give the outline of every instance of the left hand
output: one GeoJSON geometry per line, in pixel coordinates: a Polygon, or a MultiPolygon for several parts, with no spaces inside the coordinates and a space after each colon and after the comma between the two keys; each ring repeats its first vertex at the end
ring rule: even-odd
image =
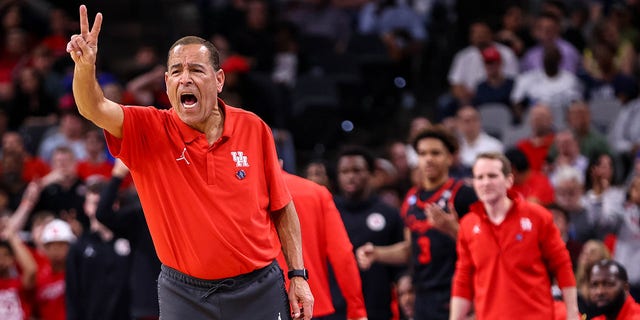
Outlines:
{"type": "Polygon", "coordinates": [[[290,282],[289,300],[291,307],[292,315],[293,319],[298,319],[311,320],[313,313],[313,309],[314,299],[307,281],[300,277],[293,277],[290,282]],[[302,308],[300,307],[302,304],[302,308]]]}

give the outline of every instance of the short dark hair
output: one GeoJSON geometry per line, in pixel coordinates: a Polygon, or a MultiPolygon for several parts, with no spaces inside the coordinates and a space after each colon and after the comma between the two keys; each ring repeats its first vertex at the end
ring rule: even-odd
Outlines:
{"type": "Polygon", "coordinates": [[[367,168],[370,173],[373,173],[375,169],[375,158],[370,150],[362,146],[358,145],[349,145],[342,148],[337,157],[338,161],[343,157],[348,156],[360,156],[364,158],[368,168],[367,168]]]}
{"type": "Polygon", "coordinates": [[[418,134],[412,143],[413,148],[417,151],[418,142],[424,139],[430,138],[438,140],[442,142],[451,155],[457,153],[459,146],[457,138],[447,129],[441,125],[433,125],[422,131],[418,134]]]}
{"type": "Polygon", "coordinates": [[[530,164],[525,153],[517,147],[510,147],[505,153],[506,158],[510,161],[513,167],[519,172],[524,172],[530,169],[530,164]]]}
{"type": "Polygon", "coordinates": [[[607,269],[612,266],[615,266],[618,270],[617,275],[616,273],[616,278],[628,284],[628,275],[626,270],[623,265],[616,261],[611,259],[604,259],[595,263],[588,268],[589,272],[587,274],[587,279],[588,283],[591,279],[593,268],[597,266],[603,269],[607,269]]]}
{"type": "Polygon", "coordinates": [[[555,211],[560,212],[565,219],[568,224],[570,221],[570,215],[568,211],[556,203],[551,203],[546,205],[545,204],[545,208],[550,211],[555,211]]]}
{"type": "Polygon", "coordinates": [[[199,37],[195,36],[185,36],[185,37],[178,39],[170,48],[168,52],[167,59],[167,64],[170,57],[174,48],[180,45],[189,45],[194,44],[201,45],[205,46],[208,50],[210,54],[210,62],[213,67],[216,71],[220,70],[220,58],[218,49],[211,42],[199,37]]]}

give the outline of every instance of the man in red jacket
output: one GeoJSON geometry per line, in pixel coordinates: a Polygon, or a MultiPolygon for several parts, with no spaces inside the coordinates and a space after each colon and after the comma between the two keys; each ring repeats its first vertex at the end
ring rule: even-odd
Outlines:
{"type": "Polygon", "coordinates": [[[627,273],[624,267],[619,263],[615,261],[606,259],[598,262],[592,266],[587,276],[589,287],[589,299],[594,307],[594,314],[599,315],[591,320],[640,320],[640,307],[629,293],[629,286],[627,273]]]}
{"type": "Polygon", "coordinates": [[[513,184],[510,161],[501,153],[486,153],[478,156],[473,168],[473,186],[480,201],[473,204],[469,213],[461,219],[457,243],[458,258],[453,283],[450,320],[465,319],[473,303],[477,320],[492,319],[553,319],[555,314],[549,274],[553,275],[561,288],[569,319],[578,319],[577,295],[570,257],[550,212],[538,204],[528,202],[509,189],[513,184]]]}
{"type": "MultiPolygon", "coordinates": [[[[315,299],[313,313],[313,318],[318,319],[330,315],[335,312],[331,297],[328,275],[327,261],[332,265],[336,279],[347,304],[347,320],[361,320],[368,319],[362,291],[360,275],[350,241],[339,212],[334,203],[332,195],[327,188],[307,179],[287,173],[283,171],[284,180],[290,192],[296,207],[301,227],[303,251],[303,259],[310,276],[308,282],[315,299]]],[[[287,270],[282,252],[278,258],[279,262],[286,274],[287,270]]]]}

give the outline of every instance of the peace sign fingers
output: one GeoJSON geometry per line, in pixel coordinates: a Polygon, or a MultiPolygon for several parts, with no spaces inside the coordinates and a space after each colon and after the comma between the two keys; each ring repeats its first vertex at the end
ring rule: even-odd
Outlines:
{"type": "Polygon", "coordinates": [[[81,35],[88,44],[93,45],[97,44],[97,40],[101,29],[102,19],[102,14],[97,12],[94,22],[93,27],[89,30],[89,25],[87,9],[85,5],[81,5],[79,10],[80,14],[80,29],[81,35]]]}
{"type": "Polygon", "coordinates": [[[92,28],[89,27],[89,23],[87,9],[85,5],[81,5],[79,9],[80,23],[80,33],[72,36],[67,46],[67,50],[76,64],[88,65],[95,64],[97,51],[98,36],[100,32],[103,18],[101,13],[97,13],[92,28]]]}

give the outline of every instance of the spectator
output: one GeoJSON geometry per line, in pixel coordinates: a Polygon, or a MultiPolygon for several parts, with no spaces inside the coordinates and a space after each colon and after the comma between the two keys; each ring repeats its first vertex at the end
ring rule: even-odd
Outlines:
{"type": "Polygon", "coordinates": [[[398,303],[401,314],[401,320],[414,320],[415,311],[415,291],[412,282],[412,278],[410,274],[403,274],[397,281],[396,287],[398,298],[398,303]]]}
{"type": "Polygon", "coordinates": [[[554,143],[549,151],[548,159],[549,163],[549,168],[547,168],[548,175],[553,179],[553,177],[557,169],[563,166],[567,166],[577,169],[584,177],[588,163],[588,158],[582,154],[576,137],[573,131],[568,128],[557,133],[556,134],[554,143]]]}
{"type": "Polygon", "coordinates": [[[615,216],[615,212],[621,210],[625,199],[625,192],[623,188],[619,186],[615,178],[615,166],[612,157],[608,154],[595,154],[590,157],[586,175],[585,184],[586,191],[585,200],[585,206],[590,216],[595,218],[597,223],[604,224],[597,228],[599,239],[604,239],[607,233],[611,231],[610,228],[602,228],[606,225],[605,217],[610,217],[615,216]]]}
{"type": "Polygon", "coordinates": [[[623,106],[622,110],[618,114],[608,132],[608,141],[612,147],[614,152],[618,153],[629,159],[633,159],[638,151],[640,151],[640,126],[632,125],[636,123],[640,123],[640,99],[635,99],[623,106]]]}
{"type": "Polygon", "coordinates": [[[42,244],[43,251],[46,262],[39,265],[36,281],[34,312],[36,316],[42,319],[53,320],[62,320],[67,319],[66,312],[66,301],[65,296],[66,288],[65,284],[66,268],[66,261],[70,245],[76,238],[69,224],[59,219],[53,219],[46,223],[42,229],[40,234],[34,234],[37,242],[42,244]]]}
{"type": "MultiPolygon", "coordinates": [[[[516,56],[510,48],[501,44],[494,42],[492,31],[487,23],[483,22],[477,22],[470,25],[469,45],[455,54],[448,76],[451,93],[455,101],[455,105],[462,105],[471,103],[478,84],[487,78],[485,67],[481,52],[484,49],[492,46],[499,51],[502,62],[502,72],[507,77],[515,77],[518,73],[518,68],[516,56]]],[[[445,116],[452,116],[455,112],[455,108],[451,108],[445,116]]]]}
{"type": "Polygon", "coordinates": [[[35,179],[41,178],[48,174],[51,170],[48,164],[39,157],[29,154],[25,146],[22,136],[16,132],[6,132],[2,137],[2,154],[15,153],[22,156],[23,164],[22,179],[27,182],[33,181],[35,179]]]}
{"type": "Polygon", "coordinates": [[[525,72],[537,69],[542,69],[544,65],[544,51],[551,46],[557,47],[559,52],[559,68],[571,73],[576,74],[581,64],[579,51],[575,47],[561,37],[561,22],[557,16],[548,12],[542,12],[535,20],[535,24],[533,28],[533,34],[537,42],[537,44],[526,51],[520,62],[520,68],[521,72],[525,72]]]}
{"type": "Polygon", "coordinates": [[[569,213],[569,223],[568,230],[570,239],[576,240],[583,245],[587,240],[599,238],[596,230],[598,221],[598,217],[592,215],[593,212],[587,211],[587,203],[585,197],[584,181],[585,177],[581,172],[572,167],[562,166],[557,168],[551,180],[553,184],[556,204],[569,213]]]}
{"type": "Polygon", "coordinates": [[[16,232],[7,233],[6,230],[1,230],[3,239],[0,243],[0,314],[3,319],[29,319],[31,315],[31,308],[29,295],[35,284],[35,277],[37,269],[37,265],[33,257],[16,232]]]}
{"type": "MultiPolygon", "coordinates": [[[[484,104],[497,103],[510,107],[511,105],[510,97],[514,86],[514,76],[507,76],[502,69],[502,58],[498,50],[494,47],[487,47],[481,51],[486,73],[486,79],[477,85],[474,96],[472,100],[473,105],[480,107],[484,104]]],[[[514,117],[519,114],[514,109],[514,117]]]]}
{"type": "Polygon", "coordinates": [[[505,45],[512,49],[514,53],[518,58],[521,57],[528,48],[534,45],[534,40],[531,35],[527,23],[527,14],[519,4],[510,4],[506,9],[502,17],[502,24],[501,29],[497,32],[495,37],[496,41],[505,45]]]}
{"type": "Polygon", "coordinates": [[[607,140],[600,132],[591,125],[591,114],[589,106],[586,102],[577,99],[570,104],[567,110],[567,122],[568,126],[574,133],[579,145],[580,153],[588,157],[597,153],[611,153],[607,140]]]}
{"type": "Polygon", "coordinates": [[[84,160],[86,157],[86,150],[83,137],[85,129],[86,121],[78,114],[77,110],[72,109],[64,112],[61,116],[59,126],[49,135],[43,139],[39,147],[38,156],[48,163],[52,164],[52,155],[55,149],[61,146],[66,146],[72,150],[74,157],[78,160],[84,160]]]}
{"type": "Polygon", "coordinates": [[[583,65],[585,70],[590,74],[596,77],[601,77],[606,75],[607,70],[603,70],[598,62],[595,51],[598,45],[602,45],[608,47],[613,53],[614,68],[624,75],[631,76],[635,74],[636,62],[636,52],[634,48],[634,44],[621,36],[617,24],[609,17],[603,19],[593,27],[591,38],[593,42],[589,48],[585,49],[583,65]]]}
{"type": "Polygon", "coordinates": [[[635,320],[640,319],[640,307],[629,293],[629,284],[626,270],[622,265],[614,260],[601,260],[590,268],[588,275],[589,289],[589,299],[594,308],[594,314],[599,316],[591,318],[594,320],[608,320],[612,319],[621,320],[635,320]]]}
{"type": "Polygon", "coordinates": [[[504,154],[511,164],[511,171],[513,175],[513,182],[510,191],[519,194],[528,201],[537,203],[543,205],[548,205],[554,201],[554,190],[548,178],[543,172],[532,170],[525,154],[519,148],[510,148],[504,154]]]}
{"type": "Polygon", "coordinates": [[[106,180],[110,178],[113,164],[107,156],[106,144],[101,130],[93,129],[87,131],[85,134],[85,145],[87,154],[87,158],[78,162],[77,166],[78,176],[82,181],[89,181],[90,178],[95,178],[103,180],[106,180]]]}
{"type": "MultiPolygon", "coordinates": [[[[79,177],[77,173],[77,161],[71,149],[63,146],[54,150],[52,158],[52,171],[42,179],[42,191],[38,202],[34,210],[36,211],[45,210],[53,212],[56,217],[61,218],[72,224],[72,227],[79,233],[78,228],[89,226],[88,220],[84,214],[83,210],[85,183],[79,177]]],[[[31,224],[30,218],[25,228],[30,228],[31,224]]]]}
{"type": "Polygon", "coordinates": [[[627,198],[624,205],[613,211],[607,212],[602,218],[604,221],[603,225],[611,228],[616,239],[613,251],[613,259],[621,263],[628,271],[629,278],[628,283],[629,287],[628,290],[634,298],[640,297],[640,244],[637,240],[640,235],[640,229],[637,222],[640,221],[640,176],[636,176],[632,181],[627,192],[627,198]]]}
{"type": "Polygon", "coordinates": [[[473,106],[463,106],[457,113],[457,126],[458,138],[460,145],[459,156],[462,164],[470,169],[478,154],[486,152],[501,152],[505,149],[501,141],[483,131],[479,112],[473,106]]]}
{"type": "MultiPolygon", "coordinates": [[[[531,69],[523,72],[515,78],[515,84],[511,94],[511,103],[515,106],[515,110],[526,110],[529,106],[541,103],[547,104],[552,108],[566,108],[572,100],[579,98],[582,94],[581,83],[574,73],[561,69],[560,62],[562,57],[560,49],[553,43],[544,47],[542,56],[543,66],[540,68],[531,69]]],[[[562,119],[555,119],[555,124],[562,123],[562,119]]],[[[562,114],[562,112],[557,112],[554,114],[562,114]]]]}
{"type": "Polygon", "coordinates": [[[517,146],[527,157],[527,159],[532,170],[537,171],[542,171],[547,158],[548,153],[553,143],[555,136],[553,125],[553,116],[548,105],[542,104],[538,104],[531,108],[529,115],[529,125],[531,128],[532,136],[518,141],[517,146]]]}
{"type": "Polygon", "coordinates": [[[13,98],[9,103],[9,108],[8,112],[9,118],[9,128],[13,130],[24,128],[42,126],[51,126],[55,124],[58,118],[56,114],[57,108],[56,99],[45,90],[44,78],[34,67],[24,67],[19,70],[14,81],[15,88],[13,98]]]}
{"type": "Polygon", "coordinates": [[[623,105],[635,98],[638,94],[637,80],[631,75],[623,74],[615,63],[615,50],[603,43],[593,44],[591,56],[596,69],[588,69],[578,74],[584,86],[584,98],[587,100],[603,100],[618,101],[623,105]]]}

